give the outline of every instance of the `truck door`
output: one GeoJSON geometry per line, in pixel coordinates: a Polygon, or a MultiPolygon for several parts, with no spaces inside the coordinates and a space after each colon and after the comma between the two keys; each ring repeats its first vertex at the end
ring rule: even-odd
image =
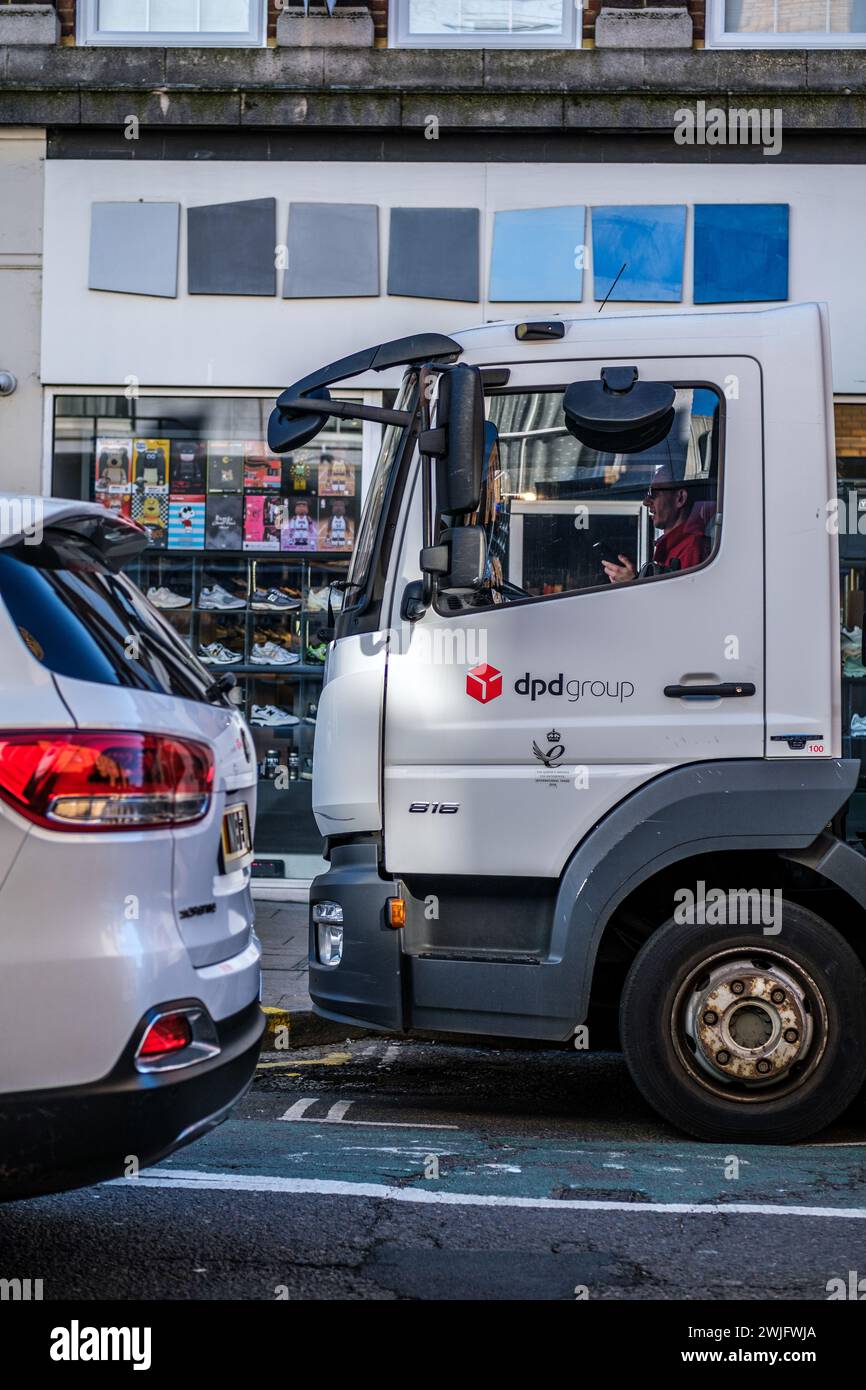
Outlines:
{"type": "Polygon", "coordinates": [[[573,380],[598,380],[605,361],[566,361],[511,365],[508,386],[487,398],[487,417],[499,430],[476,519],[489,533],[486,585],[469,604],[442,601],[411,625],[399,617],[403,587],[417,577],[421,533],[420,488],[416,486],[404,532],[400,577],[395,588],[387,672],[384,754],[385,856],[391,873],[557,877],[576,845],[608,811],[642,784],[681,763],[763,757],[763,500],[760,372],[753,359],[698,356],[635,361],[641,379],[675,386],[675,419],[666,438],[639,454],[598,453],[569,434],[562,407],[563,388],[573,380]]]}

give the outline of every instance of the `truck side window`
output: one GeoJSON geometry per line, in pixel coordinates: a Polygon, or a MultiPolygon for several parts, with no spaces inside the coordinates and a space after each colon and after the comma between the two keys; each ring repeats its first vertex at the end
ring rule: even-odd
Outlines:
{"type": "Polygon", "coordinates": [[[478,513],[469,520],[486,528],[488,547],[486,584],[474,601],[488,605],[628,583],[659,576],[673,576],[707,562],[714,554],[720,539],[720,435],[721,395],[712,387],[677,386],[674,423],[664,440],[639,454],[602,454],[578,442],[567,430],[562,409],[562,389],[504,392],[487,398],[487,417],[498,430],[498,443],[488,458],[478,513]]]}

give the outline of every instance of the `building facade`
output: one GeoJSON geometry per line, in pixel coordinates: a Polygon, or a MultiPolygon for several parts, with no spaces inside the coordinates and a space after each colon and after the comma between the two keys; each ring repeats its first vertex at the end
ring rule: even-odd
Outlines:
{"type": "MultiPolygon", "coordinates": [[[[315,873],[321,847],[310,811],[310,775],[327,585],[344,573],[378,446],[378,427],[337,422],[311,448],[278,464],[265,449],[266,419],[275,393],[317,366],[374,342],[421,330],[450,331],[489,320],[620,311],[647,313],[725,304],[737,310],[814,298],[830,304],[843,522],[839,617],[845,631],[845,725],[856,740],[866,708],[866,672],[859,659],[866,545],[856,523],[866,491],[866,289],[861,248],[866,202],[866,8],[861,0],[708,0],[684,5],[584,4],[563,0],[390,0],[320,9],[243,0],[58,0],[56,5],[0,5],[0,366],[18,385],[0,400],[0,487],[94,498],[149,525],[153,539],[138,575],[191,644],[235,672],[255,734],[262,779],[257,874],[275,895],[315,873]]],[[[371,402],[391,399],[400,377],[370,375],[351,384],[371,402]]]]}

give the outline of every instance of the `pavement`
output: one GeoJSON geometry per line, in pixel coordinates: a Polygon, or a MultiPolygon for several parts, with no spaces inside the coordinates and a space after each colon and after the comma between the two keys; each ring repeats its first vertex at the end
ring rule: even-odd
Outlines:
{"type": "MultiPolygon", "coordinates": [[[[866,1107],[862,1096],[839,1122],[807,1145],[702,1145],[675,1131],[651,1111],[632,1085],[621,1055],[546,1048],[531,1050],[377,1037],[331,1047],[263,1053],[252,1088],[221,1127],[138,1176],[84,1190],[0,1206],[0,1275],[43,1279],[45,1299],[276,1300],[290,1299],[646,1301],[683,1302],[683,1321],[716,1324],[718,1309],[702,1312],[693,1300],[725,1301],[741,1319],[765,1300],[824,1301],[866,1276],[866,1107]]],[[[809,1324],[811,1315],[786,1316],[766,1308],[761,1323],[809,1324]]],[[[830,1351],[821,1332],[819,1361],[830,1351]]]]}
{"type": "Polygon", "coordinates": [[[262,1003],[267,1019],[267,1034],[263,1047],[300,1048],[366,1036],[364,1031],[322,1019],[314,1013],[308,990],[308,903],[277,904],[266,901],[256,901],[256,930],[262,943],[262,1003]]]}

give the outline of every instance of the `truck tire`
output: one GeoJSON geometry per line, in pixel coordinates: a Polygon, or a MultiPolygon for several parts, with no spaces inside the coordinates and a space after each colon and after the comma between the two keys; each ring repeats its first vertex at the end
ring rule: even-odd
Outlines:
{"type": "Polygon", "coordinates": [[[631,964],[620,1001],[620,1034],[628,1070],[642,1095],[666,1120],[698,1138],[713,1141],[790,1143],[813,1135],[835,1120],[854,1099],[866,1078],[866,972],[851,947],[835,929],[806,908],[785,901],[780,932],[769,936],[752,926],[704,926],[669,920],[649,938],[631,964]]]}

